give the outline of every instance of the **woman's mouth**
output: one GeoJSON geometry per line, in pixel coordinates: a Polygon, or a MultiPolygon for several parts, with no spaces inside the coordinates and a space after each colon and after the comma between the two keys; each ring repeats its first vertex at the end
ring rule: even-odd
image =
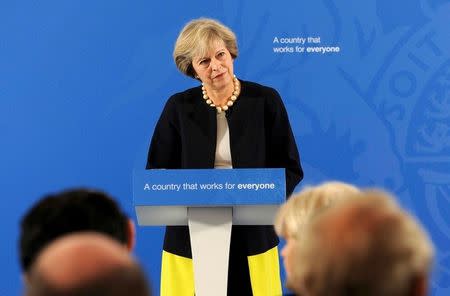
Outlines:
{"type": "Polygon", "coordinates": [[[212,79],[220,78],[223,77],[226,72],[222,72],[224,73],[221,73],[217,75],[215,75],[212,79]]]}

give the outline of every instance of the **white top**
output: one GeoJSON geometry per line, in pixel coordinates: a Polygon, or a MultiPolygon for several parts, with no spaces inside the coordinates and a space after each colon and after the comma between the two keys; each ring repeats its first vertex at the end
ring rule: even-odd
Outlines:
{"type": "Polygon", "coordinates": [[[220,112],[222,113],[217,113],[217,135],[216,146],[215,159],[214,168],[232,168],[232,163],[230,146],[229,129],[226,117],[225,116],[225,112],[220,112]]]}

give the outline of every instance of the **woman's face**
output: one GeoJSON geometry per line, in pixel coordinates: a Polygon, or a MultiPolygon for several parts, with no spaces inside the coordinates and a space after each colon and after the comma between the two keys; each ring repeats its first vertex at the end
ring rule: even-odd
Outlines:
{"type": "Polygon", "coordinates": [[[222,40],[218,40],[212,43],[209,50],[205,56],[194,57],[192,64],[196,74],[206,87],[212,90],[220,91],[233,83],[233,58],[222,40]]]}

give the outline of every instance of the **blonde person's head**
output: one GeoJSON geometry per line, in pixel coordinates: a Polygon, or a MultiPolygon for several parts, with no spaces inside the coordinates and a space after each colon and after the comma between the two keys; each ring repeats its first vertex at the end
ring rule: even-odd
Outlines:
{"type": "Polygon", "coordinates": [[[180,33],[176,41],[173,54],[174,61],[178,69],[184,74],[193,78],[195,78],[195,72],[192,65],[192,61],[196,57],[202,56],[206,54],[214,43],[222,40],[234,60],[238,55],[237,43],[235,34],[227,27],[218,21],[213,19],[203,18],[198,19],[195,19],[186,24],[180,33]]]}
{"type": "Polygon", "coordinates": [[[317,186],[306,188],[299,193],[291,196],[286,203],[281,206],[276,216],[274,224],[275,229],[278,235],[284,237],[299,238],[306,225],[308,224],[315,215],[328,207],[337,201],[343,200],[350,197],[359,192],[359,189],[352,185],[341,182],[334,181],[332,182],[327,182],[317,186]]]}

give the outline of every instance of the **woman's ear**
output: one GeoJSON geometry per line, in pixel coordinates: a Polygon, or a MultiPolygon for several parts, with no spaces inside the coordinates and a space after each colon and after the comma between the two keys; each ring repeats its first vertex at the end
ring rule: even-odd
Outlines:
{"type": "Polygon", "coordinates": [[[130,219],[128,219],[127,224],[127,248],[130,252],[134,250],[136,239],[136,231],[134,222],[130,219]]]}

